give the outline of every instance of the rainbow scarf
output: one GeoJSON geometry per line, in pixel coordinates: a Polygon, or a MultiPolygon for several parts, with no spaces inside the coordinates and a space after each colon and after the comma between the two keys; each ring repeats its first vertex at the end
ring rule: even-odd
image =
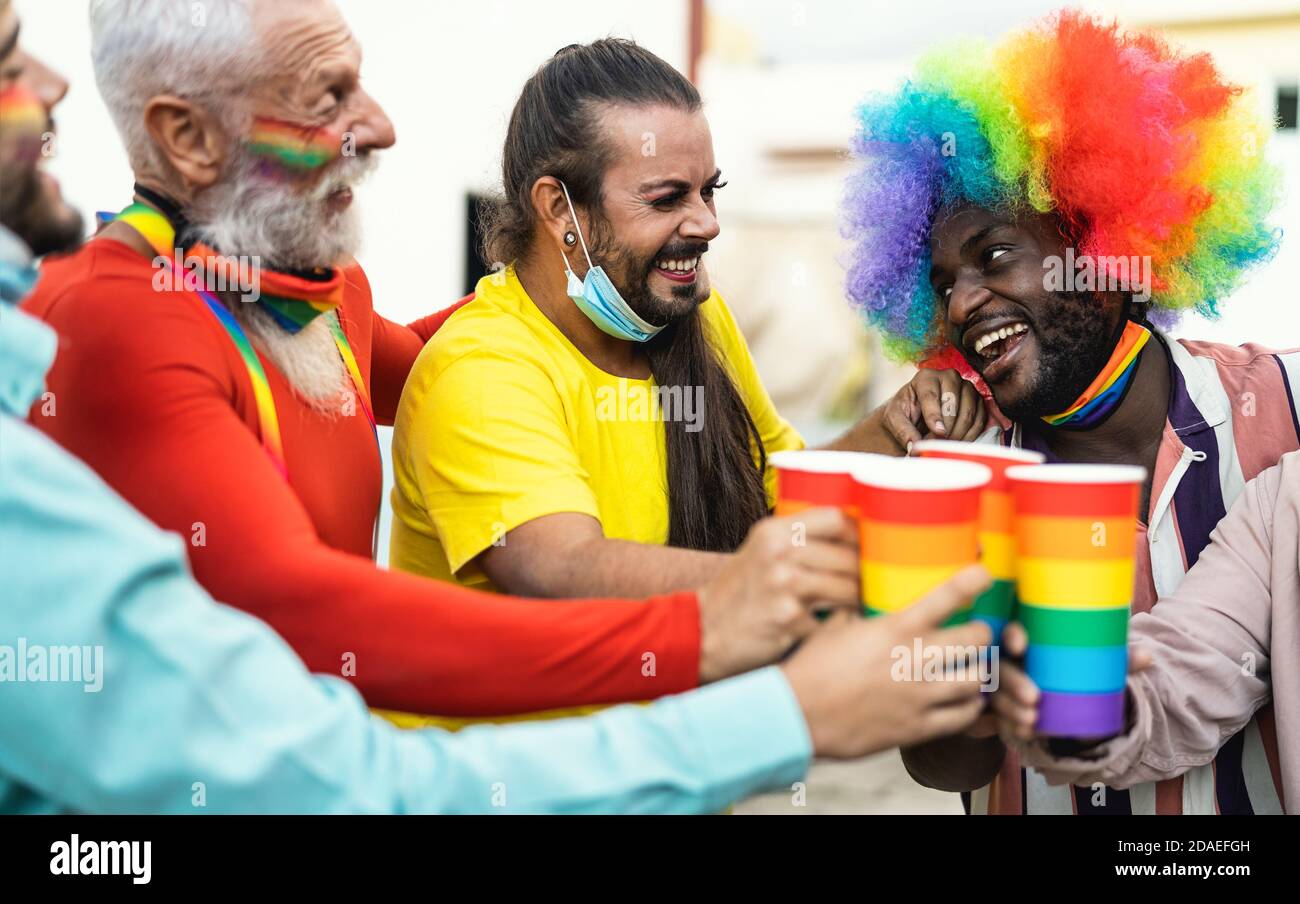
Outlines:
{"type": "MultiPolygon", "coordinates": [[[[211,292],[199,287],[196,292],[226,331],[239,353],[248,373],[256,404],[263,446],[276,468],[288,480],[288,474],[273,396],[262,364],[240,324],[227,307],[211,292]]],[[[132,227],[147,241],[164,265],[174,269],[173,254],[176,250],[176,232],[172,221],[152,207],[137,201],[117,215],[99,214],[100,222],[122,222],[132,227]]],[[[337,299],[318,313],[329,312],[329,324],[337,348],[351,379],[364,412],[377,438],[377,427],[370,398],[358,364],[335,311],[338,305],[337,299]]],[[[260,271],[263,290],[274,285],[273,291],[286,291],[305,281],[300,277],[260,271]]],[[[196,260],[205,263],[224,260],[204,245],[197,244],[183,251],[186,264],[196,260]]],[[[342,276],[336,270],[331,280],[338,286],[331,289],[331,297],[341,298],[342,276]]],[[[264,294],[261,301],[265,306],[268,297],[264,294]]]]}
{"type": "Polygon", "coordinates": [[[246,144],[247,148],[254,154],[286,170],[296,173],[304,173],[318,169],[338,157],[341,152],[342,142],[340,137],[328,129],[299,126],[285,121],[266,117],[256,117],[246,144]]]}
{"type": "MultiPolygon", "coordinates": [[[[341,302],[344,285],[343,273],[337,269],[320,269],[298,273],[284,272],[258,267],[254,272],[260,296],[258,301],[279,326],[291,333],[296,333],[318,316],[335,310],[341,302]]],[[[159,256],[171,258],[176,247],[176,228],[174,223],[153,207],[142,203],[135,203],[112,218],[127,223],[142,235],[159,256]]],[[[206,270],[209,266],[214,272],[239,273],[238,265],[205,244],[196,242],[185,248],[184,261],[195,261],[206,270]]]]}
{"type": "Polygon", "coordinates": [[[1100,425],[1119,407],[1132,381],[1141,352],[1152,335],[1148,329],[1132,321],[1127,321],[1119,340],[1106,365],[1089,386],[1069,408],[1059,414],[1042,418],[1049,426],[1073,429],[1089,429],[1100,425]]]}

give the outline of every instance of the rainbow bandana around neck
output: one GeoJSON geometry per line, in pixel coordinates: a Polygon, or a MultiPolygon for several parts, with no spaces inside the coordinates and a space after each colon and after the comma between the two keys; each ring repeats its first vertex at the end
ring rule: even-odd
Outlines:
{"type": "MultiPolygon", "coordinates": [[[[310,283],[313,291],[320,292],[320,301],[278,297],[274,301],[290,305],[309,305],[315,313],[303,317],[292,333],[320,314],[326,314],[335,343],[353,384],[364,413],[377,437],[377,429],[370,398],[358,364],[335,311],[341,299],[342,274],[333,270],[327,294],[318,282],[299,277],[262,270],[259,274],[263,293],[260,302],[283,327],[284,323],[269,304],[267,292],[294,292],[301,284],[310,283]]],[[[215,294],[202,287],[195,287],[195,291],[225,329],[240,354],[249,376],[257,409],[263,446],[277,469],[287,481],[288,473],[272,393],[263,366],[239,322],[215,294]]],[[[132,227],[145,239],[166,267],[175,269],[180,261],[187,268],[196,261],[203,266],[226,266],[230,263],[202,244],[196,244],[182,251],[176,247],[176,228],[171,219],[153,207],[137,201],[118,214],[99,214],[101,222],[122,222],[132,227]]],[[[177,288],[189,288],[181,274],[177,274],[177,288]]],[[[137,193],[153,198],[154,194],[137,186],[137,193]]]]}
{"type": "Polygon", "coordinates": [[[1127,321],[1119,340],[1106,365],[1089,386],[1067,410],[1059,414],[1041,418],[1050,426],[1071,429],[1089,429],[1100,425],[1119,407],[1133,379],[1141,352],[1152,335],[1148,329],[1132,321],[1127,321]]]}
{"type": "MultiPolygon", "coordinates": [[[[243,272],[252,274],[258,294],[257,300],[278,325],[290,333],[296,333],[317,317],[336,309],[342,301],[344,278],[340,269],[324,268],[311,271],[283,272],[255,265],[251,268],[244,267],[243,272]]],[[[135,203],[112,218],[130,224],[147,240],[157,255],[182,262],[181,256],[177,251],[177,224],[184,226],[178,210],[172,209],[170,217],[159,210],[173,208],[162,198],[137,186],[137,192],[154,204],[135,203]]],[[[241,273],[241,265],[199,241],[184,248],[183,261],[186,268],[195,268],[212,275],[241,273]]]]}

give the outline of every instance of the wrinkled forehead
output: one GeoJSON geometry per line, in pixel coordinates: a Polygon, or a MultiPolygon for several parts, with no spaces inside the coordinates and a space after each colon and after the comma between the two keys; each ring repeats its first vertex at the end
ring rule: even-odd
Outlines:
{"type": "Polygon", "coordinates": [[[254,7],[252,21],[253,30],[260,47],[266,53],[269,72],[275,75],[292,76],[305,81],[322,66],[344,66],[359,70],[361,50],[340,12],[330,0],[259,0],[254,7]]]}

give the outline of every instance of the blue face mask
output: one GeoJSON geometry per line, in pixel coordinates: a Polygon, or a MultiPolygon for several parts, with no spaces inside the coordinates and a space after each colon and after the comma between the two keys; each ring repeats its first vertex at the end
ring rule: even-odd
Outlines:
{"type": "Polygon", "coordinates": [[[560,181],[588,264],[586,278],[581,281],[571,269],[567,255],[563,252],[567,277],[567,293],[581,311],[602,331],[616,338],[628,341],[644,342],[661,332],[664,327],[652,325],[641,318],[631,309],[602,268],[593,265],[566,186],[560,181]]]}
{"type": "Polygon", "coordinates": [[[32,291],[39,275],[39,271],[33,266],[21,266],[0,260],[0,301],[16,304],[32,291]]]}

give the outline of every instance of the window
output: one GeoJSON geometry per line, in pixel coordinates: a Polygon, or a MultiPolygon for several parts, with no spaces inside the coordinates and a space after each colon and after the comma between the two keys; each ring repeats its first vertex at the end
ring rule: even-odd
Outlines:
{"type": "Polygon", "coordinates": [[[1300,93],[1297,83],[1279,84],[1276,94],[1276,113],[1279,130],[1297,131],[1297,115],[1298,97],[1300,93]]]}

